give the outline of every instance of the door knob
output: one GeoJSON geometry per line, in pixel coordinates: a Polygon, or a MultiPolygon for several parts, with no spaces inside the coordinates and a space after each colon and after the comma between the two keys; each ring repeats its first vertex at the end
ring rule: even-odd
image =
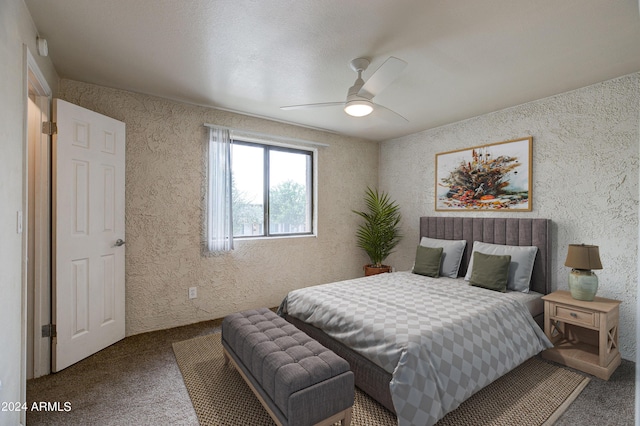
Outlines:
{"type": "Polygon", "coordinates": [[[115,246],[118,247],[119,247],[125,244],[125,241],[121,239],[119,239],[115,242],[115,246]]]}

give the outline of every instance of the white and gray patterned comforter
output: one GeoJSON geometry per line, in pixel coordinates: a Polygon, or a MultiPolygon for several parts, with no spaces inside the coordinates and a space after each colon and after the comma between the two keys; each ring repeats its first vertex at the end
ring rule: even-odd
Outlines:
{"type": "Polygon", "coordinates": [[[431,425],[458,406],[475,392],[551,345],[524,306],[512,295],[469,286],[463,279],[438,278],[434,279],[406,272],[398,272],[315,286],[290,292],[280,308],[287,313],[324,331],[329,335],[362,355],[392,374],[391,393],[399,425],[431,425]]]}

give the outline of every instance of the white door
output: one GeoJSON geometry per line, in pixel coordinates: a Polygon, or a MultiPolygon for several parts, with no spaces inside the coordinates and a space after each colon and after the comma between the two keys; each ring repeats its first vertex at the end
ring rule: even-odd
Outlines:
{"type": "Polygon", "coordinates": [[[125,337],[125,232],[124,228],[125,180],[125,123],[116,120],[58,99],[53,100],[53,121],[57,123],[57,132],[53,139],[53,195],[54,281],[53,322],[56,328],[52,352],[52,371],[59,371],[125,337]]]}

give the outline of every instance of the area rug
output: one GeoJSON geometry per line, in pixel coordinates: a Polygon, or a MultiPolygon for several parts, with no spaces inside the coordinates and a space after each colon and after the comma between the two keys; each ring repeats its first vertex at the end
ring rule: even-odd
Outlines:
{"type": "MultiPolygon", "coordinates": [[[[438,422],[437,426],[486,425],[525,425],[536,426],[553,424],[585,387],[590,380],[579,374],[534,357],[478,392],[438,422]]],[[[229,364],[225,366],[219,333],[174,343],[173,349],[187,389],[201,426],[251,425],[256,426],[273,426],[274,423],[237,371],[229,364]]],[[[397,426],[396,416],[356,388],[356,394],[352,420],[353,426],[397,426]]]]}

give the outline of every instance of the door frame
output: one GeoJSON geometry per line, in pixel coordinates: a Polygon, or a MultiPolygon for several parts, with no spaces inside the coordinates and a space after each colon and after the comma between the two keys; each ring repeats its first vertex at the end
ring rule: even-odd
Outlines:
{"type": "MultiPolygon", "coordinates": [[[[49,111],[51,110],[52,91],[27,45],[23,45],[24,71],[24,81],[23,94],[24,98],[23,113],[23,127],[24,131],[23,148],[23,170],[22,229],[22,321],[21,374],[22,398],[26,402],[27,356],[30,345],[34,350],[34,363],[45,368],[44,374],[50,374],[50,340],[48,344],[49,350],[36,350],[42,340],[40,321],[50,322],[51,302],[51,282],[50,267],[51,251],[50,244],[39,248],[35,257],[30,261],[34,263],[34,271],[40,269],[37,275],[41,278],[35,281],[34,294],[39,300],[34,299],[33,324],[33,340],[28,341],[27,326],[32,322],[27,320],[30,313],[28,306],[29,293],[28,278],[28,251],[29,229],[28,225],[30,192],[29,191],[29,127],[28,98],[30,92],[35,93],[37,97],[45,98],[49,111]]],[[[38,215],[36,210],[36,221],[35,228],[41,228],[44,223],[49,230],[50,215],[38,215]]],[[[26,416],[24,411],[21,416],[21,424],[26,423],[26,416]]],[[[49,179],[45,176],[39,175],[43,179],[49,179]]],[[[47,155],[50,160],[51,152],[47,155]]],[[[34,195],[38,196],[38,190],[34,195]]]]}

